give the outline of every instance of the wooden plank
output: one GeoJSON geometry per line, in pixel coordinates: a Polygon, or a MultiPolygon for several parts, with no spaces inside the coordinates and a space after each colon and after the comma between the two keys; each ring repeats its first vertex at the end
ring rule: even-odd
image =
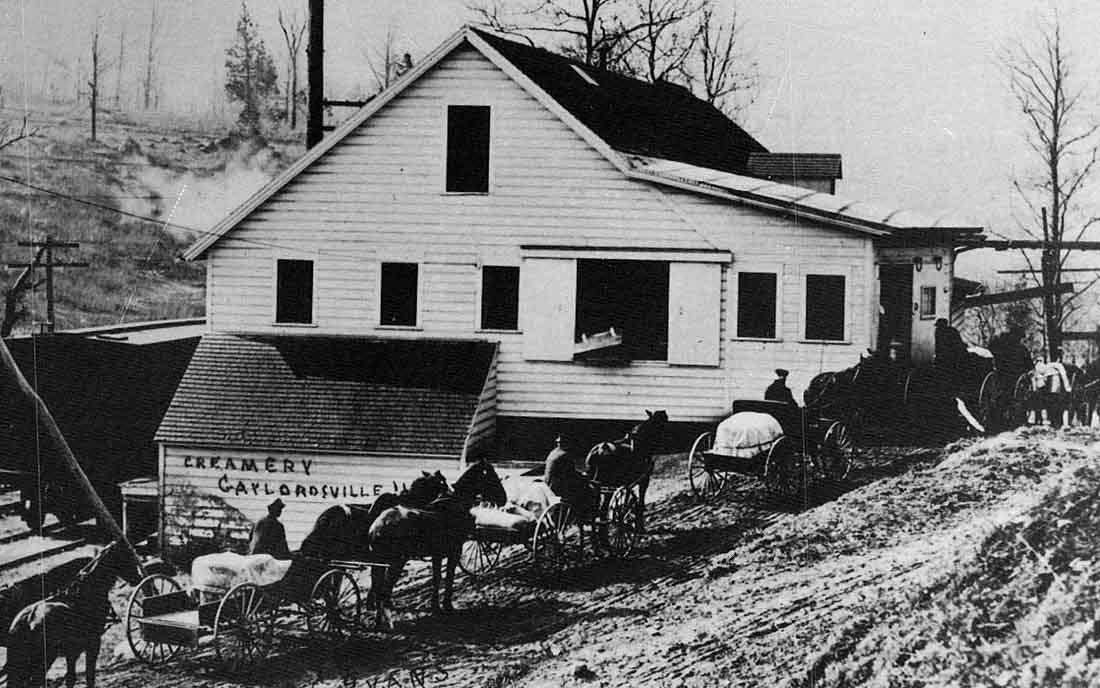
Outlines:
{"type": "Polygon", "coordinates": [[[1042,296],[1049,293],[1065,294],[1074,292],[1075,286],[1070,283],[1062,283],[1051,288],[1041,287],[1036,287],[991,294],[984,294],[966,297],[952,309],[956,311],[979,306],[1013,302],[1042,296]]]}

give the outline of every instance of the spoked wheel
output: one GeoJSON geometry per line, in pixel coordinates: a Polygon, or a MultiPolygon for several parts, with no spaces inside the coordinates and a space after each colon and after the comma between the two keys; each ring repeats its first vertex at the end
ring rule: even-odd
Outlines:
{"type": "Polygon", "coordinates": [[[714,439],[713,433],[707,432],[699,436],[693,444],[688,457],[688,472],[689,484],[694,495],[698,498],[707,501],[716,497],[725,485],[725,480],[722,475],[706,466],[704,453],[712,451],[714,439]]]}
{"type": "Polygon", "coordinates": [[[605,543],[612,556],[619,557],[624,557],[630,554],[636,544],[641,529],[639,521],[639,499],[632,487],[622,486],[615,490],[609,501],[605,518],[606,539],[605,543]]]}
{"type": "Polygon", "coordinates": [[[147,641],[144,635],[142,621],[145,615],[145,602],[148,598],[175,593],[182,593],[182,588],[174,579],[162,574],[153,574],[140,581],[131,594],[127,604],[124,622],[127,641],[135,656],[141,661],[152,666],[164,663],[172,659],[182,648],[177,645],[147,641]]]}
{"type": "Polygon", "coordinates": [[[819,455],[822,471],[827,479],[837,481],[845,479],[851,470],[855,451],[855,443],[847,425],[838,421],[831,424],[825,432],[820,446],[819,455]]]}
{"type": "Polygon", "coordinates": [[[1000,375],[994,370],[985,375],[979,388],[978,401],[978,419],[988,431],[995,432],[1002,430],[1010,424],[1009,402],[1010,396],[1000,375]]]}
{"type": "Polygon", "coordinates": [[[798,495],[802,492],[806,483],[805,466],[802,455],[791,438],[784,436],[774,442],[768,453],[765,466],[764,481],[769,490],[779,495],[791,497],[798,495]]]}
{"type": "Polygon", "coordinates": [[[574,510],[565,503],[559,502],[550,506],[542,515],[536,524],[533,539],[533,559],[536,566],[543,570],[549,570],[566,568],[580,559],[583,544],[581,528],[575,517],[574,510]]]}
{"type": "Polygon", "coordinates": [[[218,661],[228,673],[238,674],[250,670],[268,654],[272,645],[276,604],[257,586],[250,583],[243,583],[232,587],[219,604],[215,617],[213,643],[218,661]]]}
{"type": "Polygon", "coordinates": [[[357,583],[351,575],[344,571],[334,569],[326,572],[314,584],[306,610],[307,627],[311,638],[340,641],[345,640],[352,635],[359,626],[362,607],[361,591],[357,583]]]}
{"type": "Polygon", "coordinates": [[[494,568],[498,563],[503,547],[501,542],[484,539],[476,536],[474,539],[468,540],[464,543],[458,566],[466,573],[472,577],[483,575],[494,568]]]}

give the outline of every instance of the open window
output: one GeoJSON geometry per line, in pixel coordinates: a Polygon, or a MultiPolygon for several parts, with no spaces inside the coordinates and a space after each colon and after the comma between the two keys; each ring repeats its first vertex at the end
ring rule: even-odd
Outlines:
{"type": "Polygon", "coordinates": [[[614,357],[630,360],[668,360],[669,343],[669,263],[658,261],[610,260],[582,260],[577,260],[575,341],[614,329],[621,338],[621,344],[615,347],[614,357]]]}
{"type": "Polygon", "coordinates": [[[453,105],[447,107],[447,132],[446,191],[450,193],[487,193],[489,188],[490,136],[490,106],[453,105]]]}
{"type": "Polygon", "coordinates": [[[313,298],[314,266],[312,260],[301,260],[279,259],[276,266],[276,290],[275,323],[280,324],[313,324],[313,298]]]}
{"type": "Polygon", "coordinates": [[[514,331],[518,329],[519,279],[519,266],[491,266],[487,265],[482,267],[481,304],[481,314],[480,325],[481,329],[514,331]]]}
{"type": "Polygon", "coordinates": [[[381,266],[380,291],[380,315],[379,324],[383,326],[400,327],[415,327],[418,323],[418,264],[412,263],[383,262],[381,266]]]}
{"type": "Polygon", "coordinates": [[[828,274],[807,274],[805,284],[805,339],[815,341],[845,341],[846,299],[846,279],[844,275],[828,274]]]}
{"type": "Polygon", "coordinates": [[[736,338],[775,339],[777,335],[777,274],[766,272],[739,272],[737,276],[737,311],[736,338]]]}

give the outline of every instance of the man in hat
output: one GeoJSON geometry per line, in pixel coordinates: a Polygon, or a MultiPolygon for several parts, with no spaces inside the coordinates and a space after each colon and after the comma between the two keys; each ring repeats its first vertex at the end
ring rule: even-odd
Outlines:
{"type": "Polygon", "coordinates": [[[278,520],[284,508],[284,503],[278,498],[268,505],[268,515],[262,518],[254,525],[250,539],[249,554],[269,554],[277,559],[289,559],[291,555],[287,543],[284,526],[278,520]]]}
{"type": "Polygon", "coordinates": [[[777,379],[770,384],[765,393],[764,398],[769,401],[778,401],[786,403],[792,406],[798,406],[790,389],[786,386],[786,379],[789,374],[788,370],[780,368],[775,370],[777,379]]]}

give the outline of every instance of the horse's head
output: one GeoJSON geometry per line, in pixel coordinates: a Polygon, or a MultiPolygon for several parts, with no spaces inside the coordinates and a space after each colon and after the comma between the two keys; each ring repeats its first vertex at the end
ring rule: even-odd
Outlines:
{"type": "Polygon", "coordinates": [[[632,441],[636,449],[640,447],[647,448],[651,446],[663,432],[669,421],[666,410],[650,411],[646,409],[647,419],[632,428],[628,435],[628,439],[632,441]]]}
{"type": "Polygon", "coordinates": [[[451,493],[451,489],[442,473],[438,471],[431,473],[422,470],[422,475],[414,480],[409,488],[404,493],[411,505],[426,505],[440,496],[451,493]]]}
{"type": "Polygon", "coordinates": [[[498,506],[504,505],[508,499],[501,480],[490,462],[486,459],[482,458],[470,466],[454,484],[454,493],[461,497],[470,497],[476,502],[489,502],[498,506]]]}
{"type": "Polygon", "coordinates": [[[132,586],[136,586],[144,577],[144,573],[134,551],[119,540],[115,540],[103,548],[78,574],[77,580],[84,580],[95,574],[102,572],[110,575],[112,580],[116,578],[121,578],[132,586]]]}

